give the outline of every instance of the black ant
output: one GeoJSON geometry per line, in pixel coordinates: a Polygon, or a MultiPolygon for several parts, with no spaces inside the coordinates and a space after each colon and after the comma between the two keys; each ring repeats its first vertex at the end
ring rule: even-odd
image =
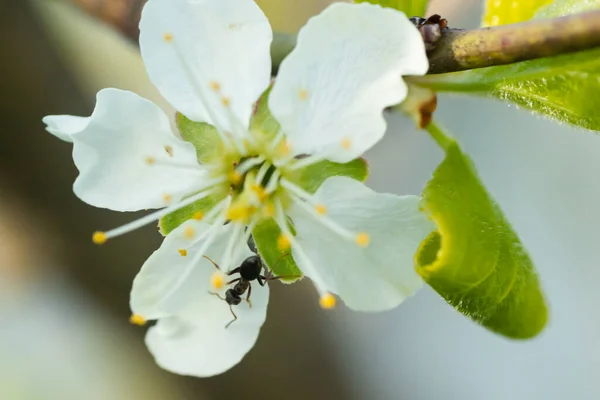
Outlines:
{"type": "MultiPolygon", "coordinates": [[[[245,259],[240,266],[226,273],[226,275],[230,276],[239,272],[240,277],[227,282],[227,285],[236,283],[233,287],[228,289],[225,293],[225,299],[217,293],[208,292],[217,296],[222,300],[226,301],[234,318],[224,327],[227,328],[238,318],[234,312],[232,306],[240,304],[242,300],[242,296],[247,290],[246,300],[250,307],[252,306],[250,301],[251,291],[251,281],[257,280],[259,285],[263,286],[269,281],[278,280],[284,278],[292,278],[298,276],[273,276],[270,270],[267,272],[266,276],[261,274],[263,268],[267,269],[259,255],[254,255],[245,259]]],[[[221,269],[218,264],[205,255],[203,257],[210,261],[220,272],[221,269]]],[[[284,257],[288,254],[284,254],[277,261],[275,265],[284,257]]],[[[252,245],[251,249],[256,252],[252,245]]]]}

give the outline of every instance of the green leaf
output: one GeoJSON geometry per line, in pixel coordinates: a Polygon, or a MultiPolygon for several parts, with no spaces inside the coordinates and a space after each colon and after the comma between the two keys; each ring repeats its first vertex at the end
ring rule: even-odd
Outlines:
{"type": "Polygon", "coordinates": [[[212,196],[208,196],[189,205],[181,208],[161,218],[159,222],[159,228],[161,233],[165,236],[175,229],[183,223],[193,218],[201,219],[218,201],[216,197],[212,196]]]}
{"type": "Polygon", "coordinates": [[[381,5],[382,7],[386,7],[395,9],[403,12],[409,17],[416,16],[425,17],[426,9],[427,11],[428,0],[355,0],[356,3],[361,3],[368,2],[368,3],[381,5]]]}
{"type": "Polygon", "coordinates": [[[289,251],[280,251],[277,245],[277,242],[281,232],[278,226],[273,219],[268,219],[258,224],[253,231],[253,237],[258,250],[259,254],[275,276],[287,277],[281,279],[282,282],[289,283],[295,282],[303,276],[289,251]]]}
{"type": "Polygon", "coordinates": [[[301,187],[306,191],[313,194],[327,178],[335,176],[345,176],[359,181],[364,182],[368,176],[368,166],[365,159],[360,158],[343,164],[337,163],[325,160],[311,165],[302,169],[298,170],[296,174],[288,176],[287,178],[301,187]]]}
{"type": "Polygon", "coordinates": [[[538,278],[531,260],[523,246],[498,206],[487,192],[479,179],[472,163],[453,139],[445,137],[434,125],[431,133],[446,150],[446,157],[436,170],[423,192],[422,207],[439,227],[421,245],[415,257],[416,269],[426,282],[459,311],[491,330],[511,338],[522,339],[534,337],[542,330],[547,321],[547,310],[538,278]]]}
{"type": "Polygon", "coordinates": [[[533,17],[537,10],[544,6],[553,2],[553,0],[529,0],[525,1],[513,0],[486,0],[482,24],[484,26],[495,26],[515,23],[529,20],[533,17]]]}
{"type": "MultiPolygon", "coordinates": [[[[411,83],[438,91],[459,91],[491,95],[517,104],[523,107],[543,114],[554,119],[592,130],[600,131],[600,97],[596,96],[600,89],[600,49],[549,58],[538,59],[504,66],[493,67],[448,74],[432,75],[410,79],[411,83]]],[[[539,10],[534,18],[546,18],[562,16],[574,13],[600,9],[600,0],[594,0],[583,2],[572,0],[558,0],[552,4],[539,10]]]]}
{"type": "Polygon", "coordinates": [[[197,157],[200,162],[205,163],[209,162],[221,153],[222,142],[217,132],[215,127],[207,123],[201,122],[197,122],[190,120],[180,113],[176,113],[176,123],[179,131],[183,139],[184,140],[193,144],[197,152],[197,157]]]}

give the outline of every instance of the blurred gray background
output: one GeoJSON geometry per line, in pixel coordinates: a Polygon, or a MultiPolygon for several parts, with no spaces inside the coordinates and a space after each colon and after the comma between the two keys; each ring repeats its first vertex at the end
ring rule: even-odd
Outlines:
{"type": "MultiPolygon", "coordinates": [[[[538,267],[551,310],[550,325],[536,340],[512,342],[489,332],[459,315],[428,287],[394,311],[378,314],[358,314],[340,307],[328,312],[318,308],[312,287],[305,283],[287,287],[274,283],[268,317],[257,344],[241,364],[219,378],[195,379],[175,376],[157,368],[143,343],[144,330],[128,325],[128,293],[133,276],[161,239],[152,226],[98,248],[90,242],[90,232],[121,224],[135,217],[89,207],[72,195],[71,185],[77,173],[70,156],[71,147],[44,133],[41,117],[53,113],[90,115],[96,90],[110,86],[133,90],[160,103],[160,98],[149,84],[135,46],[116,31],[65,2],[49,0],[5,0],[0,3],[1,94],[0,173],[0,399],[128,399],[446,399],[599,399],[600,391],[600,318],[596,307],[600,302],[597,238],[600,221],[600,156],[600,138],[595,134],[552,122],[499,101],[459,96],[441,96],[436,119],[457,137],[474,161],[485,184],[506,213],[538,267]]],[[[406,119],[392,114],[386,139],[368,154],[371,171],[370,184],[377,190],[402,194],[419,193],[443,154],[424,133],[415,131],[406,119]]],[[[259,0],[276,29],[293,32],[329,2],[316,0],[259,0]]],[[[443,14],[454,27],[477,27],[481,12],[479,1],[432,1],[430,12],[443,14]]],[[[117,22],[128,0],[73,0],[117,22]]]]}

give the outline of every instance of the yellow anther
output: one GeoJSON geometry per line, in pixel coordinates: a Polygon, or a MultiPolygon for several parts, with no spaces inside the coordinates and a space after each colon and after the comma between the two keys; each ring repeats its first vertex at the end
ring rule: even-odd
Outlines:
{"type": "Polygon", "coordinates": [[[234,221],[246,221],[251,213],[255,210],[255,207],[249,206],[245,204],[235,205],[230,207],[227,211],[226,215],[227,219],[234,221]]]}
{"type": "Polygon", "coordinates": [[[285,234],[281,233],[277,240],[277,247],[280,251],[284,251],[289,250],[291,246],[291,242],[289,237],[285,234]]]}
{"type": "Polygon", "coordinates": [[[231,103],[230,99],[227,97],[222,97],[221,100],[222,104],[226,107],[229,107],[231,103]]]}
{"type": "Polygon", "coordinates": [[[368,246],[370,242],[370,238],[368,234],[366,233],[360,233],[356,235],[355,241],[358,246],[364,247],[368,246]]]}
{"type": "Polygon", "coordinates": [[[350,139],[346,138],[345,138],[341,140],[340,145],[342,148],[347,150],[351,148],[352,144],[352,142],[350,139]]]}
{"type": "Polygon", "coordinates": [[[336,305],[336,298],[330,293],[324,293],[320,298],[319,302],[320,306],[324,309],[331,309],[335,307],[336,305]]]}
{"type": "Polygon", "coordinates": [[[224,286],[225,280],[225,278],[224,274],[220,271],[215,271],[211,276],[211,286],[215,289],[220,289],[224,286]]]}
{"type": "Polygon", "coordinates": [[[185,249],[178,249],[179,254],[184,257],[187,256],[187,250],[185,249]]]}
{"type": "Polygon", "coordinates": [[[308,91],[305,89],[301,89],[300,91],[299,89],[298,97],[302,100],[306,100],[308,97],[308,91]]]}
{"type": "Polygon", "coordinates": [[[284,139],[279,145],[278,147],[278,151],[282,156],[286,156],[290,154],[291,150],[291,146],[289,145],[288,141],[284,139]]]}
{"type": "Polygon", "coordinates": [[[154,157],[146,157],[144,161],[149,165],[153,165],[156,161],[154,157]]]}
{"type": "Polygon", "coordinates": [[[324,205],[320,204],[318,204],[314,206],[316,212],[320,215],[325,215],[327,211],[327,209],[324,205]]]}
{"type": "Polygon", "coordinates": [[[146,320],[141,316],[137,314],[132,314],[129,319],[129,322],[134,325],[140,326],[144,326],[146,324],[146,320]]]}
{"type": "Polygon", "coordinates": [[[165,145],[164,148],[167,153],[170,157],[173,157],[173,150],[172,146],[168,145],[165,145]]]}
{"type": "Polygon", "coordinates": [[[273,217],[275,214],[275,208],[273,204],[269,202],[264,207],[264,215],[267,217],[273,217]]]}
{"type": "Polygon", "coordinates": [[[265,200],[268,196],[268,195],[265,191],[265,190],[262,186],[258,184],[254,184],[251,188],[256,194],[261,202],[265,200]]]}
{"type": "Polygon", "coordinates": [[[190,226],[186,227],[186,228],[184,232],[185,237],[186,235],[186,238],[191,239],[195,236],[195,230],[190,226]]]}
{"type": "Polygon", "coordinates": [[[165,33],[163,36],[164,40],[169,43],[172,42],[173,38],[173,34],[169,33],[165,33]]]}
{"type": "Polygon", "coordinates": [[[202,211],[198,211],[193,214],[193,219],[197,220],[198,221],[202,220],[204,217],[204,213],[202,211]]]}
{"type": "Polygon", "coordinates": [[[210,84],[209,83],[211,89],[216,92],[220,91],[221,87],[221,85],[216,81],[211,81],[210,84]]]}
{"type": "Polygon", "coordinates": [[[105,233],[100,231],[97,231],[93,233],[92,238],[93,243],[100,245],[105,243],[107,240],[106,234],[105,233]]]}
{"type": "Polygon", "coordinates": [[[239,184],[242,180],[243,176],[238,171],[234,170],[229,173],[229,179],[232,184],[235,185],[239,184]]]}
{"type": "Polygon", "coordinates": [[[164,202],[167,203],[171,203],[172,199],[173,201],[172,195],[168,194],[164,194],[163,197],[164,202]]]}

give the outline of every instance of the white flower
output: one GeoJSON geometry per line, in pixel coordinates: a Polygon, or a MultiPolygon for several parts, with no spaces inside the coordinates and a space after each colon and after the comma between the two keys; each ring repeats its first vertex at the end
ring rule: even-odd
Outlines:
{"type": "Polygon", "coordinates": [[[282,231],[277,244],[282,250],[289,249],[300,270],[314,282],[325,308],[335,305],[335,293],[354,310],[375,311],[394,308],[423,284],[414,270],[412,259],[419,243],[434,227],[418,209],[418,197],[377,194],[358,181],[345,177],[329,177],[314,194],[304,189],[298,179],[298,172],[323,160],[344,163],[357,158],[382,138],[386,128],[382,110],[403,100],[408,92],[401,76],[426,74],[428,64],[421,36],[403,13],[367,4],[334,4],[309,22],[299,33],[297,46],[281,65],[278,76],[268,98],[270,111],[282,128],[273,134],[249,127],[254,105],[270,84],[272,31],[266,18],[253,0],[150,0],[144,9],[140,26],[140,47],[151,80],[174,107],[191,120],[214,125],[220,141],[213,154],[197,154],[194,146],[175,137],[165,114],[154,104],[129,92],[109,88],[98,92],[96,108],[90,117],[46,116],[47,131],[74,144],[73,157],[80,174],[73,187],[77,196],[91,205],[122,211],[163,208],[125,226],[93,235],[97,244],[140,227],[205,198],[215,204],[175,229],[145,264],[133,283],[131,306],[137,320],[160,320],[148,333],[146,341],[160,366],[183,375],[208,376],[220,373],[235,365],[253,345],[267,313],[268,287],[253,286],[251,307],[245,301],[233,309],[239,319],[225,329],[232,316],[226,303],[210,292],[222,295],[227,288],[224,275],[253,254],[245,243],[256,225],[272,217],[282,231]],[[221,266],[220,273],[205,256],[221,266]]]}

